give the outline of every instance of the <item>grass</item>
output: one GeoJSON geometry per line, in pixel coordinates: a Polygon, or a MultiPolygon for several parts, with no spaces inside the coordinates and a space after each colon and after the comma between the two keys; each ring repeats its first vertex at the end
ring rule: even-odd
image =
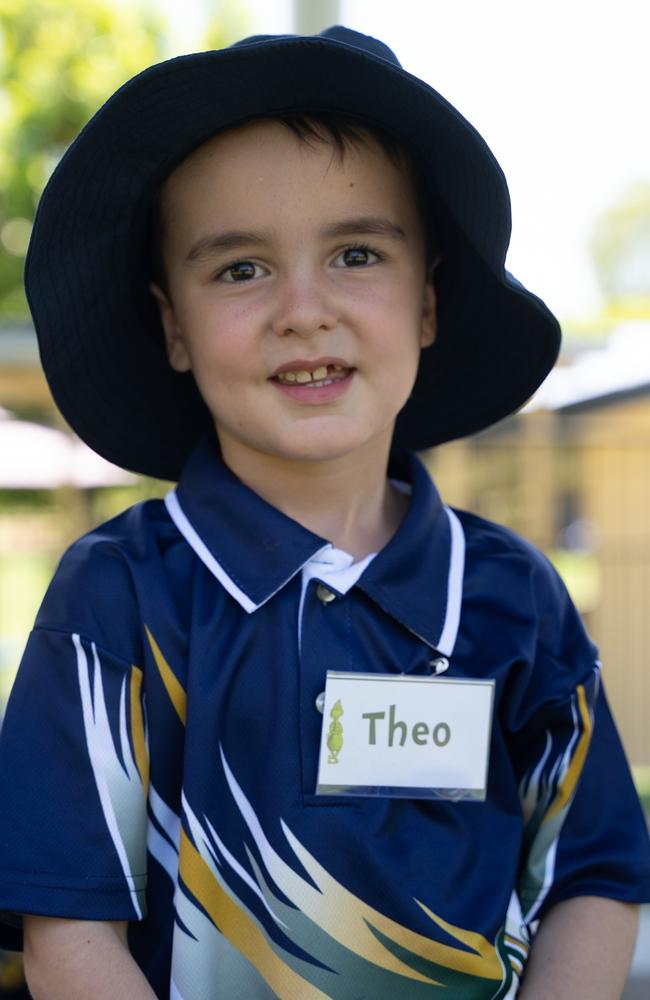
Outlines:
{"type": "Polygon", "coordinates": [[[639,794],[649,827],[650,829],[650,766],[633,767],[633,775],[636,787],[639,794]]]}

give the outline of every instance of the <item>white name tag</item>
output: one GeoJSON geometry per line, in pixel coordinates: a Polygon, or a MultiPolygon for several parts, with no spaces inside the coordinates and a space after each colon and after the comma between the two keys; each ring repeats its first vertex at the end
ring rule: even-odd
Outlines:
{"type": "Polygon", "coordinates": [[[328,671],[327,676],[316,794],[485,800],[495,681],[435,678],[418,676],[349,673],[328,671]]]}

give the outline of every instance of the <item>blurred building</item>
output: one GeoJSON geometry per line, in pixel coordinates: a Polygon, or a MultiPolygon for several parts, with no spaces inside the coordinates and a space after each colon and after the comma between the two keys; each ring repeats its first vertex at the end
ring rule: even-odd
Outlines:
{"type": "Polygon", "coordinates": [[[524,412],[471,439],[444,446],[430,455],[430,467],[447,501],[503,523],[524,535],[550,556],[562,574],[600,650],[608,692],[632,764],[650,766],[650,324],[632,324],[612,336],[604,347],[581,353],[574,362],[556,370],[524,412]]]}

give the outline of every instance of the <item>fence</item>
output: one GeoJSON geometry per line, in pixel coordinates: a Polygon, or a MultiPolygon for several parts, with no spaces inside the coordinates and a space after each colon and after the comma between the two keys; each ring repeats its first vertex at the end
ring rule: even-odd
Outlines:
{"type": "Polygon", "coordinates": [[[463,442],[449,444],[427,455],[428,463],[445,500],[505,524],[524,535],[549,555],[561,572],[601,653],[603,672],[611,703],[630,759],[636,765],[650,766],[650,402],[638,398],[619,405],[569,414],[531,414],[509,421],[496,430],[463,442]]]}

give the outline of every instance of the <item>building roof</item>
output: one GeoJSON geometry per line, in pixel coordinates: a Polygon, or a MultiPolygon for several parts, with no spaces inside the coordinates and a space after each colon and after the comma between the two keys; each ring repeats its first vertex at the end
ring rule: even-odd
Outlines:
{"type": "Polygon", "coordinates": [[[548,410],[565,412],[613,403],[635,396],[650,393],[650,323],[646,321],[629,322],[613,332],[604,346],[584,351],[570,363],[556,367],[550,374],[523,411],[548,410]]]}

